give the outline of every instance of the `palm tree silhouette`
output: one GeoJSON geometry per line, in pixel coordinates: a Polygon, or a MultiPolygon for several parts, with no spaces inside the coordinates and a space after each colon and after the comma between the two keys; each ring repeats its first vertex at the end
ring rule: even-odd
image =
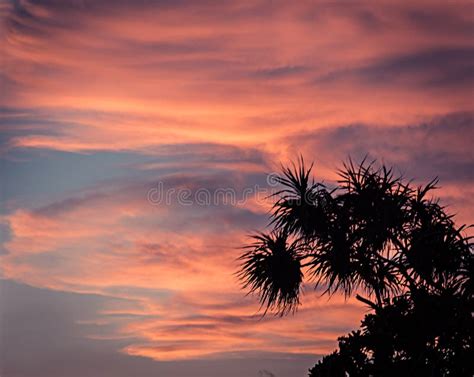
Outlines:
{"type": "Polygon", "coordinates": [[[269,310],[281,315],[295,311],[300,304],[301,288],[305,279],[324,289],[324,293],[330,295],[339,291],[348,296],[353,295],[374,310],[362,321],[362,329],[339,339],[339,350],[326,357],[311,370],[311,376],[393,376],[402,374],[421,376],[473,376],[474,367],[470,357],[473,329],[472,311],[473,307],[473,249],[465,225],[458,227],[437,200],[430,197],[437,184],[436,179],[424,186],[417,187],[385,166],[363,160],[358,166],[349,160],[339,172],[338,186],[332,189],[314,181],[311,174],[313,166],[306,167],[302,157],[297,164],[283,168],[278,180],[283,188],[275,194],[277,199],[271,214],[272,231],[268,234],[257,233],[240,258],[241,266],[239,274],[245,288],[258,295],[266,314],[269,310]]]}

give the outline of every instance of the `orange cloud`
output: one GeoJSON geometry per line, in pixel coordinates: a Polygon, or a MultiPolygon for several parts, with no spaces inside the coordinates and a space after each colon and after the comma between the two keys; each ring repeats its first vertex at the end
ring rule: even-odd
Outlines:
{"type": "Polygon", "coordinates": [[[48,109],[42,120],[59,122],[57,133],[46,135],[37,133],[37,125],[30,123],[31,135],[19,135],[10,140],[13,147],[46,148],[68,151],[113,150],[141,150],[151,145],[181,142],[223,142],[238,145],[261,145],[271,152],[283,146],[274,142],[290,133],[356,121],[381,125],[411,122],[422,116],[466,110],[470,108],[470,85],[462,78],[468,68],[465,63],[472,54],[468,38],[462,31],[470,21],[463,7],[432,6],[429,10],[420,5],[411,7],[389,4],[376,8],[367,3],[347,8],[324,2],[292,5],[278,3],[271,6],[258,2],[243,5],[221,4],[211,12],[208,4],[170,7],[116,7],[112,13],[105,5],[90,9],[67,3],[50,7],[23,2],[23,13],[12,9],[7,12],[4,37],[5,61],[2,74],[14,83],[8,97],[2,98],[5,106],[48,109]],[[445,34],[433,33],[432,26],[440,17],[451,26],[445,34]],[[445,90],[454,86],[457,91],[446,97],[445,90]],[[98,112],[115,115],[102,117],[98,112]]]}

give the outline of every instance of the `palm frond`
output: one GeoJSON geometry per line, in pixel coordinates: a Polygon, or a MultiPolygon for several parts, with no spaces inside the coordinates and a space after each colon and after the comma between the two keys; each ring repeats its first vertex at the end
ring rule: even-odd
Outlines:
{"type": "Polygon", "coordinates": [[[305,237],[307,240],[319,233],[324,233],[326,229],[328,220],[327,218],[328,208],[331,203],[332,197],[323,184],[315,182],[311,175],[313,164],[306,168],[304,161],[301,157],[297,165],[293,163],[291,167],[282,167],[282,175],[277,178],[277,182],[283,186],[283,189],[272,195],[279,197],[273,208],[272,219],[271,223],[277,229],[283,229],[289,233],[296,233],[300,236],[305,237]]]}
{"type": "Polygon", "coordinates": [[[301,268],[301,260],[304,256],[302,243],[298,240],[288,241],[288,235],[281,230],[267,235],[262,233],[252,236],[254,242],[244,248],[248,250],[239,258],[241,262],[239,276],[245,289],[249,289],[249,293],[257,293],[261,304],[265,309],[265,313],[269,310],[275,310],[281,315],[295,311],[300,302],[300,289],[303,279],[303,274],[301,268]]]}

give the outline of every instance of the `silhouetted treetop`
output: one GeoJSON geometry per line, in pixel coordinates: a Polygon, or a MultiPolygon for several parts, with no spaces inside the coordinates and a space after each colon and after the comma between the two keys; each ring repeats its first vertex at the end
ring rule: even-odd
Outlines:
{"type": "Polygon", "coordinates": [[[340,170],[336,187],[330,188],[312,178],[312,165],[306,168],[302,158],[298,163],[283,169],[278,179],[282,189],[275,193],[276,200],[271,213],[272,232],[256,234],[240,258],[241,266],[239,274],[245,288],[259,296],[262,307],[281,315],[295,311],[300,304],[301,288],[305,280],[323,288],[326,295],[341,292],[348,296],[353,295],[373,311],[362,320],[361,329],[339,339],[339,349],[320,360],[310,372],[310,377],[367,376],[472,376],[474,372],[472,353],[473,333],[473,246],[466,232],[467,226],[456,226],[452,218],[431,194],[437,184],[437,179],[418,187],[386,166],[364,160],[359,166],[350,161],[340,170]]]}
{"type": "Polygon", "coordinates": [[[432,292],[441,293],[447,290],[464,295],[472,294],[472,249],[469,239],[463,233],[465,226],[457,227],[438,201],[429,195],[436,187],[437,179],[424,186],[416,186],[383,165],[378,168],[374,162],[364,161],[356,167],[351,160],[339,171],[339,180],[336,188],[329,189],[324,184],[315,182],[311,175],[312,167],[306,168],[302,159],[297,165],[283,169],[282,175],[277,178],[283,189],[274,194],[278,198],[271,213],[274,230],[268,234],[257,234],[241,258],[242,265],[240,276],[246,287],[259,295],[261,303],[268,309],[274,309],[283,314],[293,310],[299,305],[304,266],[310,272],[306,278],[317,286],[322,285],[329,294],[340,291],[347,295],[362,291],[375,300],[375,305],[382,305],[383,301],[416,287],[432,292]]]}

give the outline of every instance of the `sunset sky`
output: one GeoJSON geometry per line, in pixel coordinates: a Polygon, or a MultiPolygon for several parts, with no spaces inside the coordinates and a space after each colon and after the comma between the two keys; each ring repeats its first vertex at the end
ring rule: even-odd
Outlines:
{"type": "Polygon", "coordinates": [[[241,200],[246,189],[268,188],[267,175],[302,154],[307,161],[315,161],[315,176],[330,185],[337,177],[335,172],[350,155],[356,162],[366,155],[396,166],[396,171],[422,184],[439,175],[442,201],[461,223],[473,223],[474,195],[474,111],[474,1],[326,1],[42,0],[0,0],[0,170],[0,376],[5,377],[301,377],[320,357],[336,348],[337,338],[358,326],[365,310],[358,302],[335,296],[329,300],[307,286],[299,313],[290,317],[261,316],[256,297],[245,295],[235,274],[242,245],[251,231],[266,229],[270,203],[257,194],[234,203],[180,203],[176,195],[168,202],[154,203],[149,194],[159,187],[168,192],[210,192],[231,188],[241,200]]]}

